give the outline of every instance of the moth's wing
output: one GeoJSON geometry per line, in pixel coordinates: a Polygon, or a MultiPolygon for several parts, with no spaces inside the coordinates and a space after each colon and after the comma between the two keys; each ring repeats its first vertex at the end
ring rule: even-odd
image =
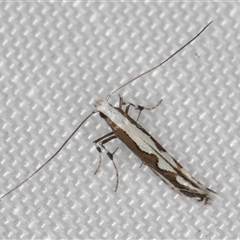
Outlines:
{"type": "Polygon", "coordinates": [[[157,142],[156,147],[160,146],[157,154],[157,163],[153,165],[148,165],[155,174],[162,179],[165,184],[178,193],[185,196],[196,199],[196,200],[205,204],[211,203],[212,195],[211,193],[217,193],[212,190],[206,187],[199,182],[185,171],[181,165],[157,142]]]}

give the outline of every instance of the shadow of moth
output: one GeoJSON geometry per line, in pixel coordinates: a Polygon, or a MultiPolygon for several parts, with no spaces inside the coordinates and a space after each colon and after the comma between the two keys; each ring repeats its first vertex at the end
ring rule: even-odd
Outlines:
{"type": "Polygon", "coordinates": [[[31,178],[51,161],[62,149],[78,130],[93,114],[98,113],[106,122],[111,129],[111,132],[94,141],[95,146],[99,153],[99,165],[95,173],[98,171],[101,165],[101,154],[103,149],[107,152],[107,156],[111,159],[115,168],[117,178],[115,190],[116,192],[119,181],[118,172],[113,157],[118,148],[112,153],[108,151],[104,144],[116,138],[120,139],[142,162],[142,164],[146,165],[165,183],[172,189],[181,194],[194,199],[205,204],[209,204],[211,201],[211,194],[215,192],[206,187],[189,175],[177,161],[159,144],[157,140],[146,131],[138,122],[140,115],[143,110],[152,110],[159,106],[161,99],[157,105],[151,108],[147,108],[142,106],[137,106],[129,102],[125,102],[120,96],[118,108],[113,106],[108,102],[113,94],[132,82],[156,69],[165,63],[178,53],[198,37],[211,23],[210,22],[193,38],[169,57],[165,60],[156,66],[132,79],[111,92],[105,99],[97,100],[94,103],[95,110],[87,116],[61,146],[54,155],[36,170],[27,178],[15,187],[0,197],[1,200],[22,185],[31,178]],[[139,112],[137,120],[134,120],[128,113],[131,106],[136,108],[139,112]]]}

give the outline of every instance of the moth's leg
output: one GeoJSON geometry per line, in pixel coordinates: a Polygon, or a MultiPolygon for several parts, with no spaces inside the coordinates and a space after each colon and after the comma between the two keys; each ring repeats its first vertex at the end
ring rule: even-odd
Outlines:
{"type": "Polygon", "coordinates": [[[142,162],[139,168],[141,168],[144,163],[145,162],[142,162]]]}
{"type": "Polygon", "coordinates": [[[119,108],[122,109],[122,106],[125,105],[126,105],[125,113],[126,111],[127,115],[130,107],[131,106],[132,106],[136,108],[137,107],[133,104],[129,102],[125,102],[123,98],[122,98],[120,94],[119,95],[119,108]]]}
{"type": "Polygon", "coordinates": [[[137,106],[130,102],[125,102],[121,96],[119,94],[119,108],[122,108],[123,105],[126,105],[125,113],[126,111],[127,115],[130,107],[131,106],[135,107],[136,110],[139,110],[139,115],[138,113],[137,122],[139,119],[140,115],[143,110],[153,110],[159,106],[162,101],[162,99],[160,99],[160,100],[155,106],[151,107],[150,108],[139,105],[137,105],[137,106]]]}
{"type": "Polygon", "coordinates": [[[97,168],[95,172],[94,171],[94,176],[98,172],[101,166],[102,160],[101,154],[102,152],[101,147],[103,147],[103,143],[104,144],[116,138],[118,138],[113,134],[115,133],[111,132],[99,138],[93,142],[96,148],[99,153],[99,163],[97,168]]]}
{"type": "Polygon", "coordinates": [[[111,136],[115,136],[116,137],[114,133],[113,132],[109,132],[111,133],[106,134],[103,136],[92,142],[95,144],[99,143],[100,141],[107,138],[111,136]]]}
{"type": "Polygon", "coordinates": [[[116,174],[116,182],[115,189],[114,191],[116,192],[118,188],[119,182],[119,176],[117,167],[114,161],[113,156],[115,154],[119,147],[118,147],[114,150],[115,151],[111,153],[104,147],[108,152],[107,151],[107,155],[111,160],[114,166],[116,174]]]}
{"type": "Polygon", "coordinates": [[[111,132],[94,141],[95,146],[99,153],[99,164],[97,169],[94,174],[96,174],[100,168],[102,160],[101,154],[102,152],[101,148],[102,148],[107,151],[107,155],[111,160],[114,166],[116,174],[116,179],[117,177],[115,189],[116,192],[119,184],[119,176],[117,168],[113,158],[114,155],[118,149],[118,146],[112,153],[103,145],[110,141],[118,137],[112,132],[111,132]]]}
{"type": "Polygon", "coordinates": [[[139,110],[139,115],[138,113],[137,122],[139,119],[140,115],[143,110],[150,110],[150,111],[155,109],[156,108],[161,104],[162,100],[161,98],[160,100],[157,104],[152,107],[143,107],[145,106],[138,105],[136,109],[139,110]]]}
{"type": "Polygon", "coordinates": [[[120,94],[119,95],[119,108],[123,109],[121,108],[123,107],[121,106],[126,105],[125,111],[128,115],[128,113],[130,106],[132,106],[136,108],[137,108],[135,104],[134,106],[134,104],[129,102],[125,102],[123,98],[122,98],[120,94]]]}

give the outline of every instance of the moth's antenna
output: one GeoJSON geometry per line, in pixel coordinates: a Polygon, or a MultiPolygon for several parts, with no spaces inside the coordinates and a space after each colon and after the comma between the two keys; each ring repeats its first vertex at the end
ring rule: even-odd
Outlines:
{"type": "Polygon", "coordinates": [[[67,143],[72,137],[79,129],[91,116],[97,112],[98,111],[94,111],[86,117],[79,125],[74,131],[61,146],[54,154],[51,158],[50,158],[34,172],[32,174],[19,184],[8,192],[0,197],[0,201],[1,200],[12,192],[18,188],[26,182],[42,169],[45,166],[58,154],[67,143]]]}
{"type": "Polygon", "coordinates": [[[134,78],[127,82],[111,92],[111,93],[107,95],[106,100],[107,102],[111,96],[116,92],[132,82],[136,80],[144,75],[145,75],[156,69],[161,66],[173,57],[182,50],[188,45],[201,35],[204,30],[213,22],[211,21],[194,37],[179,49],[166,59],[162,62],[156,66],[150,69],[134,78]]]}

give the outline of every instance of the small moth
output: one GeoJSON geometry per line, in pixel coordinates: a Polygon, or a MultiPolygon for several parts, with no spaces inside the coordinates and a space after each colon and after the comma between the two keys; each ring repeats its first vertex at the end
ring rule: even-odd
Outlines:
{"type": "Polygon", "coordinates": [[[116,171],[117,178],[115,190],[116,192],[119,181],[118,172],[113,157],[118,148],[112,153],[108,151],[104,144],[114,139],[118,138],[141,160],[143,164],[147,165],[159,178],[171,188],[177,192],[188,197],[193,198],[200,202],[207,204],[211,202],[211,193],[217,193],[204,186],[188,174],[176,160],[159,144],[157,140],[146,131],[143,127],[139,125],[138,120],[140,115],[143,110],[153,110],[161,103],[161,99],[157,105],[151,108],[146,108],[142,106],[136,106],[132,103],[124,101],[122,97],[119,98],[119,107],[112,106],[108,101],[113,94],[127,85],[146,74],[156,69],[165,63],[198,37],[212,22],[210,22],[193,38],[169,57],[165,60],[156,66],[134,78],[111,92],[105,99],[97,100],[94,103],[95,110],[87,116],[56,152],[56,153],[34,172],[27,178],[11,190],[0,197],[0,201],[2,199],[21,186],[38,172],[52,160],[62,149],[83,124],[94,114],[98,112],[112,130],[113,131],[94,141],[95,146],[99,153],[99,159],[100,159],[98,167],[95,173],[98,171],[101,165],[101,154],[103,149],[107,152],[107,156],[112,160],[116,171]],[[139,112],[137,120],[134,120],[128,113],[131,106],[136,108],[139,112]],[[125,109],[122,108],[125,104],[125,109]]]}

